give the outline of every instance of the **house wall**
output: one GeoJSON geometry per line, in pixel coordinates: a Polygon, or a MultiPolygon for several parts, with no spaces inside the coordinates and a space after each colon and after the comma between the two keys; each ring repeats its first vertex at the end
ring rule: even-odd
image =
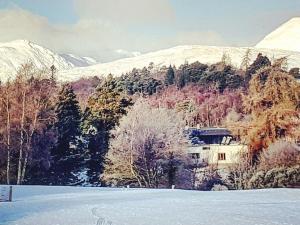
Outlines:
{"type": "Polygon", "coordinates": [[[231,145],[226,145],[212,144],[214,145],[210,145],[192,146],[188,147],[188,154],[194,154],[198,156],[200,162],[205,162],[209,164],[207,165],[227,165],[234,164],[238,163],[243,153],[247,153],[248,149],[246,145],[235,144],[231,145]],[[219,159],[222,158],[223,157],[218,154],[225,154],[225,159],[219,159]]]}

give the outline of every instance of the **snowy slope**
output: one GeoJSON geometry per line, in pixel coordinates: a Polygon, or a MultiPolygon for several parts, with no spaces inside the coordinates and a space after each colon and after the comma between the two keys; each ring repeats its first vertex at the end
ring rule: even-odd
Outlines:
{"type": "Polygon", "coordinates": [[[79,57],[73,55],[68,57],[63,57],[46,48],[40,46],[29,41],[25,40],[18,40],[10,42],[4,43],[0,43],[0,80],[4,81],[10,78],[14,78],[18,69],[19,69],[22,64],[30,62],[37,66],[39,68],[48,68],[54,64],[58,71],[61,70],[67,70],[75,67],[79,65],[83,66],[83,65],[87,66],[95,63],[93,59],[89,58],[85,58],[79,57]]]}
{"type": "Polygon", "coordinates": [[[208,225],[212,224],[223,225],[298,225],[300,220],[300,189],[278,189],[268,190],[246,191],[208,192],[173,190],[123,189],[94,188],[64,187],[20,186],[14,188],[14,201],[11,203],[0,203],[0,224],[13,225],[51,225],[55,224],[60,225],[106,225],[110,224],[115,225],[208,225]]]}
{"type": "Polygon", "coordinates": [[[60,56],[64,58],[66,60],[71,63],[76,67],[84,67],[96,64],[97,62],[96,60],[90,57],[83,57],[77,56],[73,54],[60,54],[60,56]]]}
{"type": "Polygon", "coordinates": [[[277,29],[265,37],[261,42],[256,45],[256,47],[260,48],[279,49],[295,51],[299,51],[300,53],[300,17],[296,18],[294,18],[285,23],[277,29]]]}
{"type": "Polygon", "coordinates": [[[75,80],[81,78],[79,77],[98,76],[111,74],[118,76],[130,71],[134,68],[142,68],[152,62],[157,66],[167,66],[172,65],[179,66],[187,61],[187,62],[191,63],[198,61],[209,64],[219,62],[221,59],[223,54],[226,53],[231,59],[232,65],[239,67],[248,48],[251,50],[251,57],[253,61],[260,52],[272,59],[273,58],[278,58],[286,56],[288,57],[288,65],[290,68],[295,67],[300,67],[300,52],[296,52],[280,50],[276,50],[252,48],[223,47],[191,45],[189,46],[180,46],[173,48],[145,54],[135,57],[123,59],[112,62],[99,64],[82,68],[76,68],[69,70],[60,71],[59,76],[61,80],[75,80]]]}
{"type": "Polygon", "coordinates": [[[73,68],[74,66],[59,55],[54,53],[48,49],[44,48],[29,41],[23,40],[19,40],[6,43],[0,43],[0,74],[1,80],[5,80],[10,77],[10,78],[14,78],[15,75],[20,66],[25,63],[31,62],[39,68],[43,68],[45,67],[49,68],[51,65],[55,65],[58,70],[67,69],[73,68]]]}

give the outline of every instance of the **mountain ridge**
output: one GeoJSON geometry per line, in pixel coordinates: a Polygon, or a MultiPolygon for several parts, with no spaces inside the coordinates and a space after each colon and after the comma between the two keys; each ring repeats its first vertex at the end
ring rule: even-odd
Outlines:
{"type": "Polygon", "coordinates": [[[130,72],[133,68],[140,69],[146,66],[147,67],[150,63],[154,63],[155,67],[174,65],[178,67],[186,62],[191,63],[198,61],[202,63],[211,64],[216,63],[221,61],[223,54],[225,54],[230,58],[232,66],[240,67],[242,60],[249,48],[251,56],[251,61],[254,61],[258,54],[261,53],[269,57],[270,59],[277,58],[287,57],[288,61],[288,68],[300,67],[300,52],[280,50],[267,49],[251,47],[222,47],[212,46],[190,45],[185,45],[149,53],[134,57],[122,59],[111,62],[98,64],[83,68],[75,68],[68,70],[59,71],[59,76],[61,80],[76,80],[81,77],[102,76],[112,74],[116,76],[120,76],[125,73],[130,72]]]}
{"type": "Polygon", "coordinates": [[[84,77],[86,78],[94,76],[104,76],[111,74],[118,76],[131,71],[135,68],[139,70],[153,62],[156,68],[163,66],[173,65],[178,67],[186,62],[191,63],[198,61],[202,63],[211,64],[216,63],[221,61],[223,54],[227,55],[233,66],[240,67],[243,58],[249,49],[251,53],[251,61],[253,61],[260,52],[271,59],[287,57],[288,63],[288,68],[300,67],[300,17],[292,19],[285,23],[265,37],[263,40],[254,47],[226,47],[212,46],[190,45],[182,45],[171,48],[143,54],[106,63],[97,63],[94,59],[87,57],[82,57],[71,54],[58,54],[48,49],[27,40],[20,40],[4,43],[0,43],[0,80],[4,81],[10,78],[14,78],[19,67],[23,64],[28,62],[32,62],[39,68],[48,68],[53,65],[57,68],[58,80],[63,82],[68,81],[74,81],[84,77]]]}

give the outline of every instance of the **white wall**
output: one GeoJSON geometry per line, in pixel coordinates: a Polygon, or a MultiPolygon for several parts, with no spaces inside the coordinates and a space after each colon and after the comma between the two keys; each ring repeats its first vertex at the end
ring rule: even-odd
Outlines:
{"type": "Polygon", "coordinates": [[[216,144],[214,145],[194,146],[188,147],[188,152],[189,154],[198,153],[200,157],[200,161],[203,161],[208,163],[209,164],[226,165],[238,163],[242,153],[247,153],[248,149],[246,145],[233,144],[235,145],[220,145],[216,144]],[[218,160],[218,154],[221,153],[225,153],[226,160],[218,160]]]}

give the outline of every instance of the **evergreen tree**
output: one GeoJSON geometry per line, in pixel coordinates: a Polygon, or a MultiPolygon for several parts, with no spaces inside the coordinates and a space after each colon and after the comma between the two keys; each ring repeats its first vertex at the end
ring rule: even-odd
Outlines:
{"type": "Polygon", "coordinates": [[[251,59],[251,50],[249,49],[248,48],[245,54],[242,59],[241,68],[242,70],[247,71],[250,65],[251,59]]]}
{"type": "Polygon", "coordinates": [[[121,94],[117,89],[117,83],[115,79],[109,76],[105,82],[99,87],[94,95],[89,98],[88,107],[85,112],[84,119],[83,127],[88,144],[88,150],[90,158],[88,164],[88,172],[89,182],[97,186],[100,182],[99,178],[101,173],[103,169],[104,162],[104,158],[108,150],[109,144],[110,131],[118,124],[119,120],[122,116],[126,114],[126,108],[132,104],[131,100],[121,95],[121,94]]]}
{"type": "Polygon", "coordinates": [[[76,96],[71,86],[69,85],[64,85],[58,96],[58,101],[56,105],[56,109],[57,121],[55,125],[57,129],[58,133],[58,148],[63,151],[67,150],[66,151],[70,148],[70,144],[74,144],[76,141],[76,137],[80,136],[80,128],[81,114],[79,104],[76,98],[76,96]]]}
{"type": "Polygon", "coordinates": [[[260,53],[259,53],[256,59],[248,68],[246,72],[246,78],[245,76],[246,85],[248,85],[252,77],[258,70],[271,65],[271,61],[269,60],[267,56],[264,56],[260,53]]]}
{"type": "Polygon", "coordinates": [[[63,86],[59,94],[55,109],[57,120],[54,126],[55,126],[57,133],[57,143],[55,147],[52,152],[52,158],[54,161],[51,170],[53,176],[52,184],[76,184],[78,181],[76,175],[80,170],[80,166],[83,159],[83,154],[81,153],[78,141],[81,134],[80,126],[81,118],[81,114],[79,104],[76,98],[76,96],[71,86],[67,84],[63,86]]]}
{"type": "Polygon", "coordinates": [[[168,86],[173,85],[175,80],[175,74],[174,70],[170,64],[170,66],[166,74],[165,81],[165,85],[168,86]]]}

